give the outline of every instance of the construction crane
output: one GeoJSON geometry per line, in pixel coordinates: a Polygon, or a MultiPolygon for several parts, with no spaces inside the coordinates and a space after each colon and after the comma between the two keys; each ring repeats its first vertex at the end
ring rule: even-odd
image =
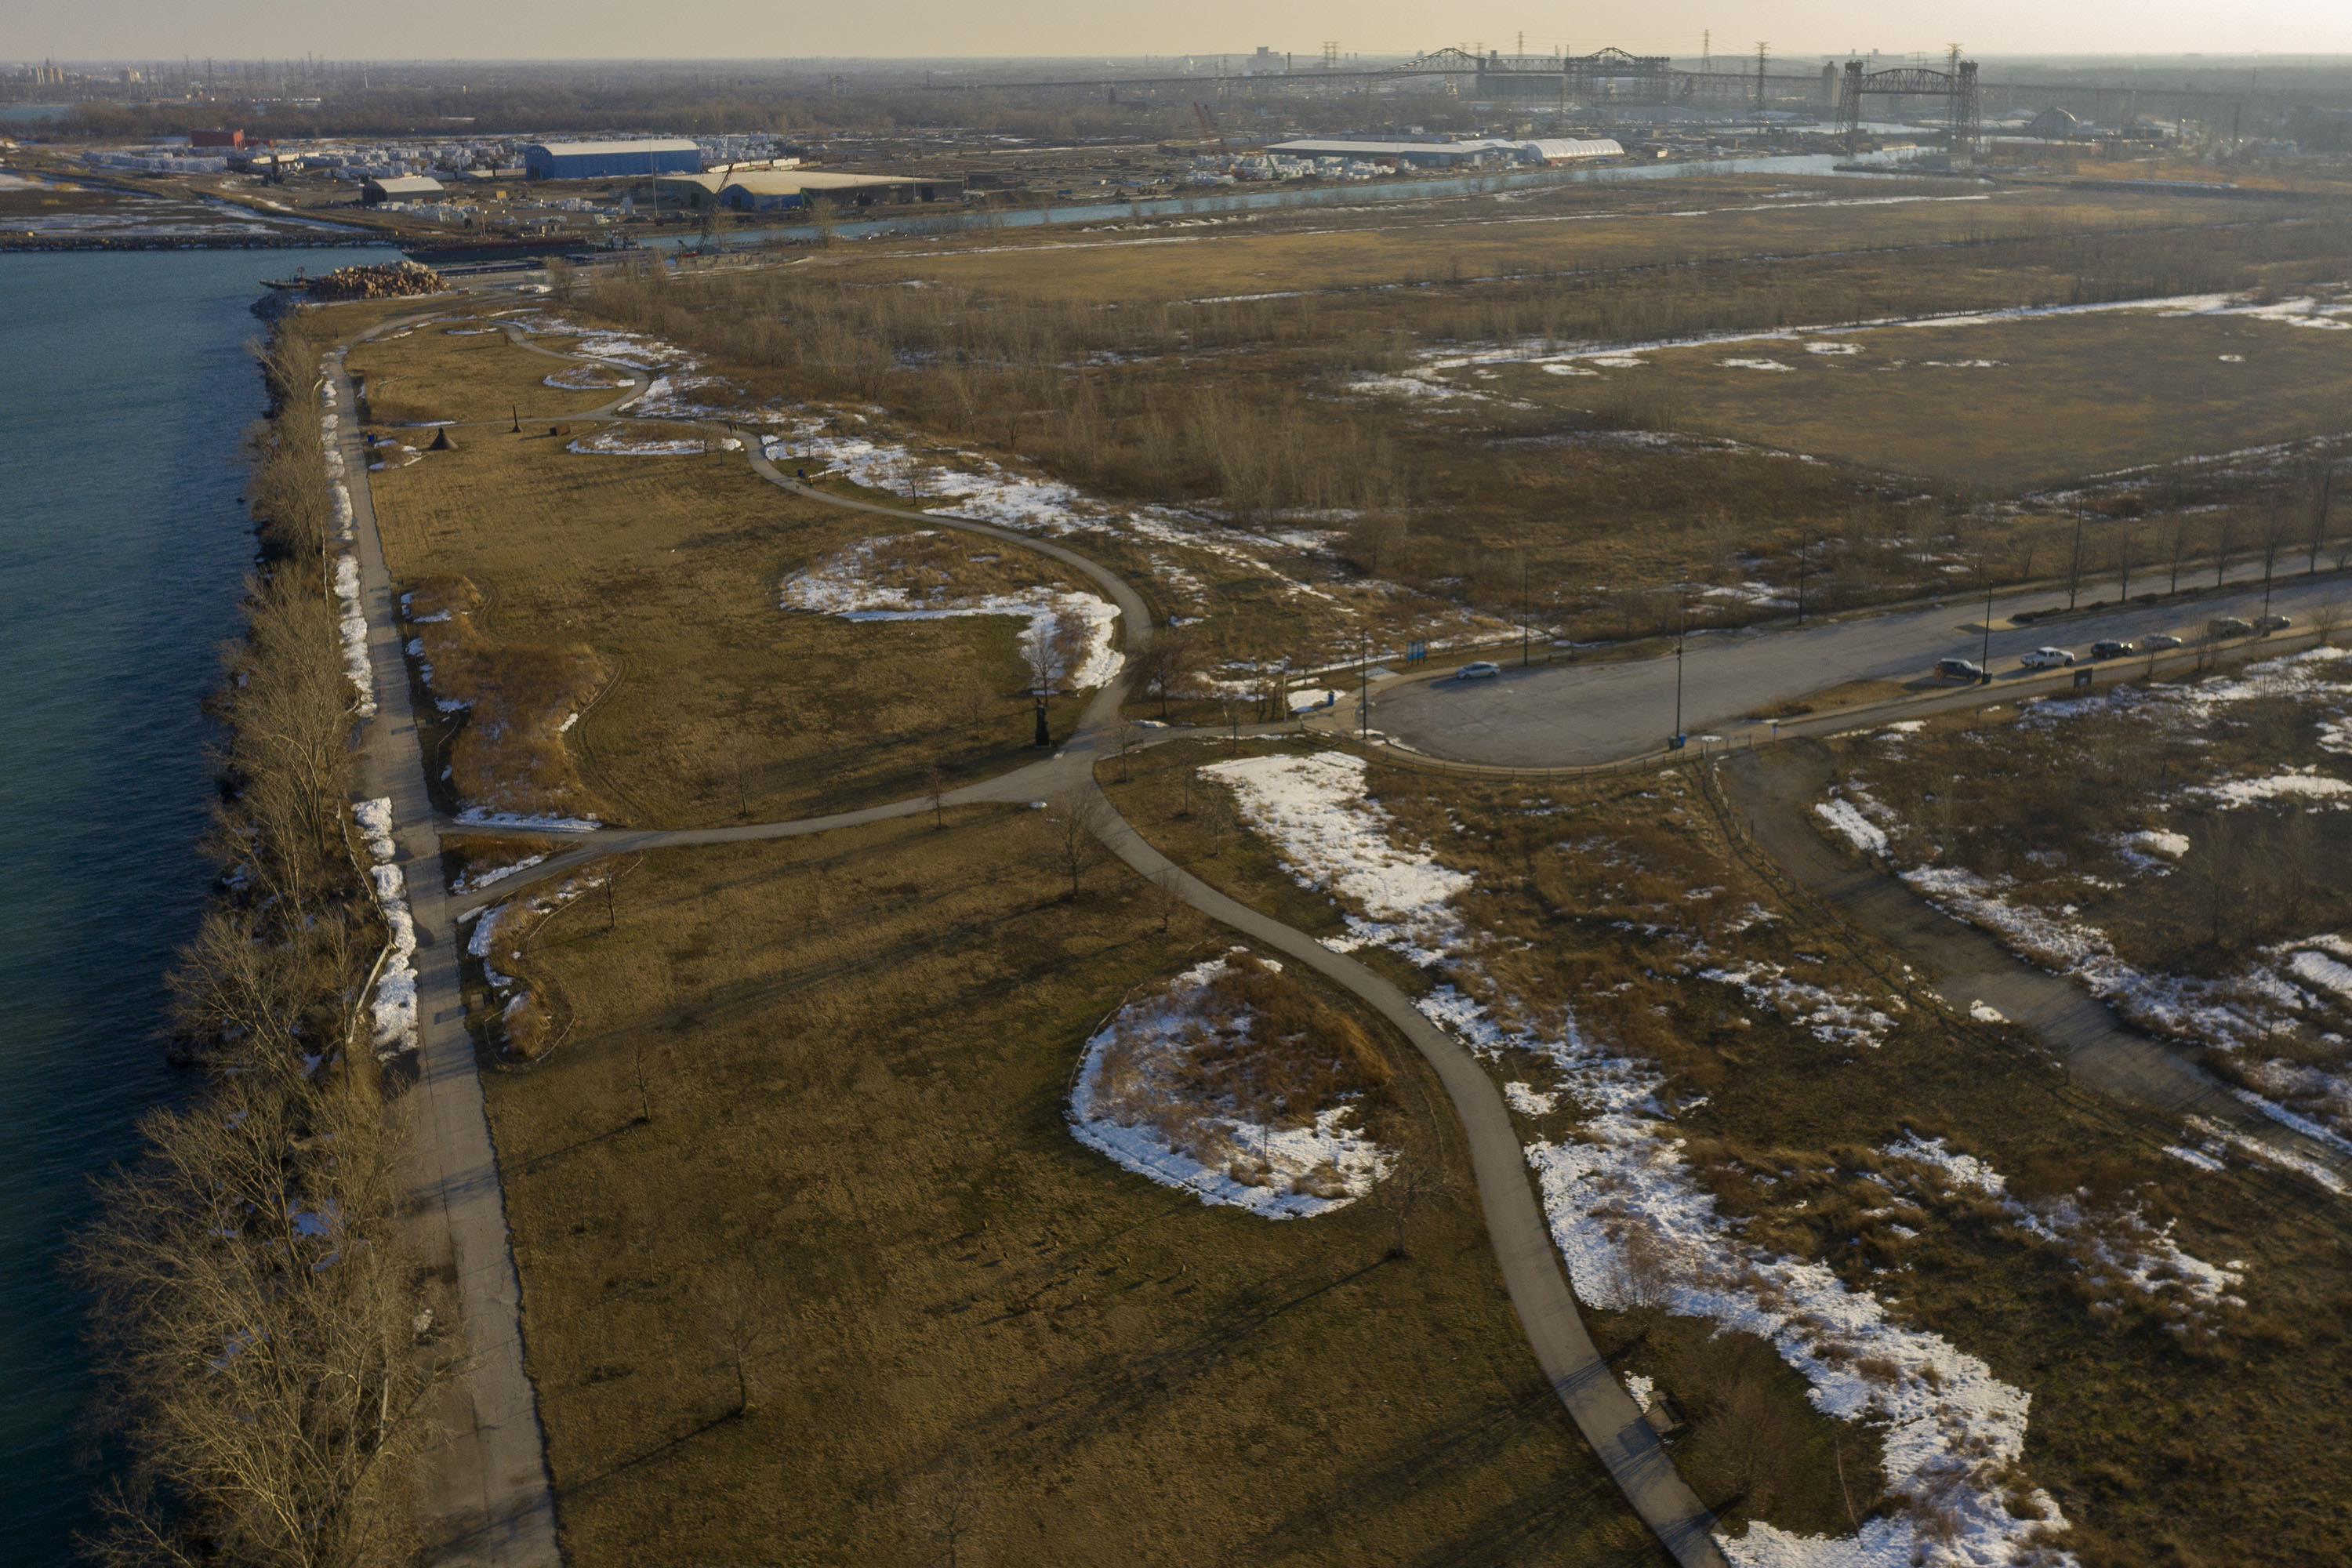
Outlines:
{"type": "Polygon", "coordinates": [[[1195,101],[1193,107],[1202,133],[1202,140],[1204,145],[1213,143],[1217,151],[1222,153],[1231,150],[1212,112],[1205,104],[1195,101]]]}

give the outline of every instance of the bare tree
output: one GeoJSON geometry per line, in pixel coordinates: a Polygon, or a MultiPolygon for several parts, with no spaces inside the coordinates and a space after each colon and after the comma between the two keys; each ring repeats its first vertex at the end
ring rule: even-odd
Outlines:
{"type": "Polygon", "coordinates": [[[1629,1223],[1612,1265],[1612,1288],[1620,1306],[1626,1310],[1634,1331],[1644,1338],[1655,1331],[1667,1312],[1678,1275],[1671,1251],[1646,1219],[1629,1223]]]}
{"type": "Polygon", "coordinates": [[[1069,900],[1078,898],[1082,875],[1107,853],[1098,835],[1108,824],[1109,811],[1098,792],[1090,785],[1080,785],[1054,797],[1043,814],[1047,841],[1055,863],[1070,879],[1069,900]]]}
{"type": "Polygon", "coordinates": [[[983,1511],[983,1492],[960,1472],[923,1477],[909,1487],[905,1501],[910,1514],[941,1550],[944,1568],[961,1568],[961,1555],[965,1539],[976,1529],[983,1511]]]}
{"type": "Polygon", "coordinates": [[[1134,721],[1122,717],[1117,722],[1114,729],[1114,738],[1120,767],[1119,777],[1123,784],[1130,778],[1129,760],[1131,752],[1140,737],[1141,729],[1134,721]]]}
{"type": "Polygon", "coordinates": [[[383,928],[344,840],[341,805],[349,794],[345,687],[321,571],[327,531],[315,342],[286,325],[262,355],[277,416],[256,447],[253,498],[266,563],[246,602],[247,633],[210,707],[227,730],[217,757],[225,790],[208,850],[224,869],[224,889],[170,975],[174,1029],[198,1043],[210,1079],[184,1103],[144,1119],[141,1156],[105,1181],[96,1219],[71,1247],[68,1265],[94,1299],[92,1342],[108,1393],[100,1415],[129,1458],[124,1480],[103,1499],[92,1555],[119,1565],[206,1563],[311,1568],[394,1568],[415,1554],[406,1482],[429,1372],[416,1353],[416,1298],[400,1246],[395,1163],[401,1127],[341,1054],[360,1022],[365,971],[383,928]]]}
{"type": "Polygon", "coordinates": [[[2176,517],[2173,521],[2169,540],[2168,558],[2169,574],[2168,594],[2178,595],[2181,570],[2190,552],[2190,526],[2187,517],[2176,517]]]}
{"type": "Polygon", "coordinates": [[[1022,639],[1022,653],[1034,692],[1051,695],[1076,668],[1085,633],[1083,624],[1056,612],[1044,611],[1034,616],[1022,639]]]}
{"type": "Polygon", "coordinates": [[[2274,501],[2265,515],[2260,536],[2263,565],[2264,604],[2267,614],[2277,558],[2286,548],[2294,531],[2295,520],[2283,502],[2274,501]]]}
{"type": "Polygon", "coordinates": [[[1150,644],[1138,655],[1136,673],[1139,690],[1158,699],[1162,721],[1169,720],[1171,699],[1188,693],[1198,668],[1200,650],[1188,627],[1171,626],[1156,629],[1150,644]]]}
{"type": "Polygon", "coordinates": [[[955,700],[955,710],[962,721],[968,739],[976,738],[991,710],[999,700],[996,692],[976,678],[968,676],[957,689],[955,700]]]}
{"type": "Polygon", "coordinates": [[[1175,865],[1170,864],[1162,867],[1152,879],[1156,894],[1155,900],[1159,915],[1159,933],[1167,934],[1175,911],[1183,905],[1181,872],[1175,865]]]}
{"type": "Polygon", "coordinates": [[[1413,1256],[1409,1247],[1411,1221],[1427,1207],[1450,1196],[1456,1189],[1453,1176],[1441,1162],[1402,1152],[1374,1190],[1375,1206],[1393,1223],[1393,1237],[1387,1255],[1401,1260],[1413,1256]]]}
{"type": "Polygon", "coordinates": [[[2221,587],[2225,580],[2228,564],[2233,550],[2236,531],[2236,518],[2225,510],[2215,518],[2212,527],[2216,568],[2215,587],[2221,587]]]}
{"type": "Polygon", "coordinates": [[[774,1350],[782,1334],[782,1296],[765,1269],[739,1258],[704,1280],[705,1321],[711,1343],[730,1370],[735,1386],[735,1416],[747,1415],[754,1407],[759,1391],[756,1365],[774,1350]]]}
{"type": "Polygon", "coordinates": [[[73,1253],[75,1273],[97,1295],[100,1361],[117,1394],[108,1414],[132,1450],[132,1483],[106,1498],[97,1555],[110,1563],[241,1563],[305,1568],[390,1568],[407,1560],[414,1541],[404,1476],[417,1436],[425,1380],[414,1352],[414,1301],[397,1243],[395,1188],[381,1108],[338,1073],[307,1074],[281,1052],[254,1048],[189,1111],[154,1113],[143,1122],[147,1157],[107,1182],[101,1218],[73,1253]]]}
{"type": "Polygon", "coordinates": [[[1208,854],[1211,858],[1217,858],[1237,825],[1234,803],[1229,791],[1213,781],[1202,778],[1192,804],[1191,818],[1196,828],[1208,843],[1208,854]]]}
{"type": "Polygon", "coordinates": [[[559,258],[550,258],[546,263],[551,299],[558,304],[570,304],[575,297],[577,287],[576,269],[571,262],[559,258]]]}

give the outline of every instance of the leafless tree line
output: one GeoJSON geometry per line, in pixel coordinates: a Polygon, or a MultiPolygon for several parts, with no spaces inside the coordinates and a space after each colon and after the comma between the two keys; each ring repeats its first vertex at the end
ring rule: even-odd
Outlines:
{"type": "Polygon", "coordinates": [[[263,546],[218,697],[220,799],[205,847],[222,869],[221,891],[171,971],[172,1026],[205,1075],[184,1102],[145,1118],[141,1155],[100,1183],[100,1217],[72,1246],[70,1267],[95,1299],[90,1331],[104,1382],[98,1423],[121,1460],[89,1550],[105,1564],[254,1564],[279,1568],[390,1568],[413,1552],[408,1473],[426,1377],[416,1352],[418,1297],[394,1237],[396,1140],[357,1018],[383,937],[382,922],[346,841],[348,697],[326,595],[330,506],[319,444],[318,344],[296,328],[282,331],[260,353],[278,415],[257,437],[250,491],[263,546]]]}

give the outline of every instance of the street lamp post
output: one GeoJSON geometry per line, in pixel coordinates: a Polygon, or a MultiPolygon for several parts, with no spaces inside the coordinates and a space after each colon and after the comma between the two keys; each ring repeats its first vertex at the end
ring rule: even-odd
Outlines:
{"type": "Polygon", "coordinates": [[[1678,626],[1676,649],[1675,715],[1673,732],[1675,746],[1679,747],[1683,734],[1684,658],[1687,636],[1687,604],[1682,609],[1678,626]]]}
{"type": "Polygon", "coordinates": [[[1367,742],[1369,739],[1369,628],[1360,628],[1360,739],[1367,742]]]}
{"type": "Polygon", "coordinates": [[[1989,684],[1992,679],[1990,663],[1990,637],[1991,629],[1993,595],[1993,584],[1989,567],[1980,567],[1985,579],[1986,595],[1979,665],[1981,673],[1980,679],[1989,684]]]}

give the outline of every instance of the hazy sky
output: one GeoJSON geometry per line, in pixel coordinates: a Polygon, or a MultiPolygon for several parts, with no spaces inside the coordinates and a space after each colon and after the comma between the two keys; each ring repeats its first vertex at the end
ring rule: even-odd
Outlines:
{"type": "Polygon", "coordinates": [[[1460,41],[1512,49],[1522,28],[1530,52],[1615,45],[1637,51],[1695,55],[1707,28],[1718,53],[1749,53],[1759,37],[1793,58],[1856,49],[1937,52],[1957,39],[1972,54],[2352,53],[2352,0],[1664,0],[1592,9],[1509,4],[1409,4],[1402,0],[1202,0],[1187,5],[1050,0],[864,0],[858,4],[715,0],[687,6],[648,5],[643,0],[0,0],[0,58],[140,59],[181,56],[376,58],[1059,56],[1246,52],[1258,44],[1312,56],[1328,38],[1352,51],[1399,53],[1460,41]]]}

